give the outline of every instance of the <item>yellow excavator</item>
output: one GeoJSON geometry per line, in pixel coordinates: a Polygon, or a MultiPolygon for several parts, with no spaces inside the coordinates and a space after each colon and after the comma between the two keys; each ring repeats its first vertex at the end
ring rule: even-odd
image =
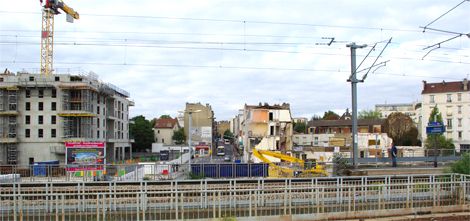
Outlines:
{"type": "Polygon", "coordinates": [[[264,150],[259,150],[254,148],[252,151],[253,155],[265,163],[269,163],[269,177],[303,177],[324,176],[328,176],[328,174],[322,166],[315,163],[308,165],[305,161],[291,156],[276,152],[272,151],[264,150]],[[288,167],[278,165],[273,162],[264,156],[272,157],[294,164],[293,167],[288,167]]]}

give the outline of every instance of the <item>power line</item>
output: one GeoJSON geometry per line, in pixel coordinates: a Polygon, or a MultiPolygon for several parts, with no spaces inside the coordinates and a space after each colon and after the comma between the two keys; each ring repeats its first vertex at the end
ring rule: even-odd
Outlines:
{"type": "MultiPolygon", "coordinates": [[[[70,42],[68,43],[60,42],[56,42],[55,45],[70,46],[93,46],[116,47],[121,47],[125,46],[127,47],[150,48],[175,49],[205,50],[233,51],[261,52],[262,53],[266,52],[273,53],[301,54],[310,54],[330,56],[350,56],[346,54],[331,53],[321,52],[314,52],[292,51],[273,50],[261,49],[256,49],[234,48],[206,47],[199,47],[177,46],[149,45],[140,44],[142,45],[119,44],[85,43],[70,42]]],[[[429,61],[444,63],[465,64],[470,64],[470,62],[460,61],[453,61],[437,59],[426,59],[429,61]]],[[[7,45],[5,44],[12,45],[22,44],[31,45],[37,45],[40,43],[32,42],[0,42],[0,44],[7,45]]],[[[421,59],[409,57],[403,57],[393,56],[395,57],[388,57],[392,59],[407,60],[421,60],[421,59]]],[[[358,55],[359,58],[364,56],[358,55]]],[[[370,57],[375,57],[374,55],[370,57]]]]}
{"type": "Polygon", "coordinates": [[[438,20],[452,11],[464,3],[468,1],[470,1],[470,0],[464,0],[446,12],[423,27],[423,32],[425,32],[428,26],[429,26],[438,20]]]}
{"type": "MultiPolygon", "coordinates": [[[[118,63],[96,62],[66,62],[56,61],[56,64],[61,65],[85,65],[108,66],[139,66],[144,67],[167,68],[196,68],[219,69],[227,69],[250,70],[258,70],[281,71],[291,71],[312,72],[335,73],[349,73],[349,70],[333,69],[320,69],[298,68],[291,68],[271,67],[237,66],[211,65],[197,65],[175,64],[170,64],[130,63],[118,63]]],[[[445,79],[458,80],[462,80],[459,78],[455,78],[444,76],[434,76],[418,75],[403,73],[377,72],[373,74],[405,77],[428,78],[445,79]]],[[[37,64],[40,62],[34,61],[17,61],[13,63],[23,64],[37,64]]],[[[1,61],[0,59],[0,63],[12,63],[11,61],[1,61]]]]}
{"type": "MultiPolygon", "coordinates": [[[[262,24],[277,25],[300,26],[315,27],[334,28],[351,29],[355,29],[389,31],[414,32],[419,32],[419,29],[406,29],[390,28],[378,27],[356,26],[333,25],[319,24],[304,23],[288,22],[279,22],[267,21],[247,20],[225,19],[203,18],[180,17],[158,16],[134,15],[105,14],[80,14],[83,16],[109,17],[128,18],[134,18],[157,19],[179,20],[196,21],[222,22],[235,23],[245,23],[262,24]]],[[[0,14],[41,14],[38,12],[22,12],[4,11],[0,11],[0,14]]]]}

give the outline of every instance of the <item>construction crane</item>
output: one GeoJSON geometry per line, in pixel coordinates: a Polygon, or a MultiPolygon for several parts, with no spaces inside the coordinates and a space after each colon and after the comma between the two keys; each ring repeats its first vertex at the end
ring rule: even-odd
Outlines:
{"type": "Polygon", "coordinates": [[[270,167],[273,174],[269,176],[278,177],[300,177],[323,176],[328,176],[328,174],[322,166],[317,164],[311,168],[306,167],[305,161],[291,156],[276,152],[264,150],[259,150],[255,148],[251,150],[253,151],[253,155],[262,161],[269,164],[270,167]],[[296,164],[301,167],[298,169],[290,168],[277,165],[267,158],[264,155],[280,159],[284,161],[296,164]]]}
{"type": "Polygon", "coordinates": [[[53,68],[53,51],[54,29],[54,15],[60,14],[59,9],[64,12],[67,16],[67,21],[72,23],[74,19],[79,19],[79,14],[74,10],[70,7],[65,4],[62,0],[45,0],[45,3],[43,5],[43,0],[40,0],[41,6],[43,7],[42,14],[42,21],[41,44],[41,64],[40,73],[44,76],[48,76],[52,74],[53,68]]]}

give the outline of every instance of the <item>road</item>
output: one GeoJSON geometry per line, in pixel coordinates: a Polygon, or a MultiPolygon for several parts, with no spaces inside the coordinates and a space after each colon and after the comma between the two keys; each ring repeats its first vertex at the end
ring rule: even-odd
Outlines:
{"type": "Polygon", "coordinates": [[[213,148],[212,153],[212,157],[208,156],[200,157],[194,159],[193,162],[196,163],[227,163],[229,162],[224,160],[226,156],[230,157],[230,162],[232,162],[232,164],[237,157],[238,159],[238,152],[233,148],[235,148],[233,144],[226,144],[222,141],[219,141],[213,148]],[[225,154],[224,156],[217,155],[217,147],[219,146],[224,146],[225,154]]]}

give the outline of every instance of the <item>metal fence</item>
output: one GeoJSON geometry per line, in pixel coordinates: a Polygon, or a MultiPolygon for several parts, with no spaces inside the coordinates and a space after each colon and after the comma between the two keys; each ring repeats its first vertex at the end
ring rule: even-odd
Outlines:
{"type": "Polygon", "coordinates": [[[426,211],[435,212],[470,211],[470,176],[455,174],[438,175],[389,176],[292,179],[241,179],[181,181],[104,182],[22,183],[0,184],[0,220],[121,220],[176,220],[213,219],[230,220],[236,218],[264,217],[263,219],[289,216],[306,217],[310,220],[323,219],[370,218],[384,216],[403,215],[426,211]]]}

